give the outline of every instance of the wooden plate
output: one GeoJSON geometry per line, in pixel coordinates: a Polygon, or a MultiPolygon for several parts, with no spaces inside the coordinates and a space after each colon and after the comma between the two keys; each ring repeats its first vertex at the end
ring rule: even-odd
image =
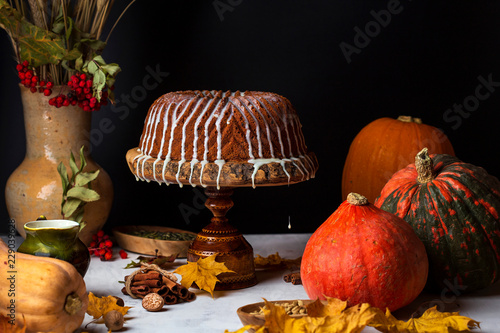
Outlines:
{"type": "Polygon", "coordinates": [[[149,231],[170,232],[188,233],[196,235],[196,233],[179,229],[157,226],[120,226],[122,227],[117,227],[112,230],[118,244],[122,248],[129,251],[147,255],[155,255],[157,248],[160,255],[167,256],[178,254],[178,258],[187,258],[187,251],[192,241],[174,241],[154,239],[132,235],[133,232],[143,230],[149,231]]]}
{"type": "MultiPolygon", "coordinates": [[[[254,303],[243,306],[237,309],[237,314],[241,321],[243,325],[256,325],[260,326],[264,325],[265,321],[265,315],[251,314],[255,311],[258,311],[265,306],[265,302],[260,302],[258,303],[254,303]]],[[[291,303],[297,300],[280,300],[276,301],[269,301],[267,302],[275,304],[291,303]]],[[[306,316],[308,314],[299,314],[297,315],[289,315],[293,318],[298,318],[306,316]]],[[[306,305],[313,302],[312,300],[301,300],[306,305]]],[[[254,332],[254,330],[248,330],[248,332],[254,332]]]]}

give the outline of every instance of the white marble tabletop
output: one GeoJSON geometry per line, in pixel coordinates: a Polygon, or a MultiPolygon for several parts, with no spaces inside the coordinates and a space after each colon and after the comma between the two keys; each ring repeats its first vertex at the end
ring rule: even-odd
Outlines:
{"type": "MultiPolygon", "coordinates": [[[[116,248],[112,261],[101,262],[98,257],[93,258],[85,278],[87,289],[98,296],[116,295],[123,298],[126,305],[132,307],[126,316],[124,332],[131,333],[166,332],[185,333],[222,333],[226,330],[235,331],[243,326],[236,313],[237,308],[250,303],[261,302],[263,298],[273,300],[308,299],[302,286],[283,282],[283,275],[289,272],[285,269],[281,270],[257,271],[258,284],[252,287],[233,291],[216,291],[213,298],[206,292],[190,289],[198,295],[194,302],[165,306],[161,312],[147,312],[142,308],[141,300],[122,295],[121,290],[124,285],[119,282],[134,269],[125,269],[124,266],[139,255],[129,252],[129,259],[121,259],[116,248]]],[[[431,302],[446,311],[458,311],[462,314],[480,322],[481,333],[500,332],[500,283],[474,294],[456,295],[460,291],[437,294],[422,294],[410,305],[393,313],[399,319],[406,320],[425,303],[431,302]]],[[[255,255],[267,256],[278,252],[282,258],[293,259],[301,256],[310,234],[289,234],[244,235],[253,248],[255,255]]],[[[93,319],[87,314],[80,332],[107,332],[103,324],[87,324],[93,319]]],[[[367,327],[362,332],[379,332],[371,327],[367,327]]],[[[178,259],[178,264],[183,264],[186,259],[178,259]]]]}

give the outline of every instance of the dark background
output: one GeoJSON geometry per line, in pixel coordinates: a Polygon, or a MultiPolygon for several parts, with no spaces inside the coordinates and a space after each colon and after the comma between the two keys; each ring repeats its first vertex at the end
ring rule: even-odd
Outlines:
{"type": "MultiPolygon", "coordinates": [[[[315,179],[288,187],[236,189],[233,199],[236,205],[227,213],[231,222],[245,233],[313,232],[341,203],[341,174],[350,143],[363,126],[380,117],[396,117],[401,114],[421,117],[425,123],[441,128],[449,136],[459,159],[485,168],[489,173],[499,177],[498,139],[500,92],[500,1],[426,1],[416,0],[388,1],[262,1],[252,0],[184,1],[137,1],[125,15],[113,33],[103,55],[107,62],[117,62],[121,67],[115,91],[119,101],[115,107],[108,106],[94,114],[93,124],[106,117],[112,121],[115,129],[92,147],[94,159],[106,169],[114,181],[115,202],[105,229],[125,224],[163,225],[198,231],[207,224],[210,214],[207,209],[199,209],[199,190],[136,181],[125,163],[125,151],[137,146],[148,107],[160,95],[172,91],[192,89],[255,90],[275,92],[289,98],[299,113],[307,145],[318,157],[320,168],[315,179]],[[467,118],[453,114],[454,120],[443,118],[446,111],[475,93],[481,77],[496,82],[490,94],[467,118]],[[138,99],[136,86],[141,86],[148,67],[169,73],[157,87],[138,99]],[[377,27],[374,14],[389,7],[397,8],[389,21],[361,45],[356,30],[377,27]],[[357,53],[352,53],[348,62],[340,47],[342,42],[359,47],[357,53]],[[133,96],[137,96],[127,105],[125,95],[133,96]],[[291,231],[287,229],[289,215],[292,223],[291,231]],[[187,218],[180,212],[186,209],[187,218]]],[[[14,61],[6,33],[1,30],[0,39],[0,232],[6,232],[8,219],[3,192],[8,176],[24,159],[25,147],[23,119],[14,61]]],[[[117,1],[108,23],[109,28],[129,1],[117,1]]]]}

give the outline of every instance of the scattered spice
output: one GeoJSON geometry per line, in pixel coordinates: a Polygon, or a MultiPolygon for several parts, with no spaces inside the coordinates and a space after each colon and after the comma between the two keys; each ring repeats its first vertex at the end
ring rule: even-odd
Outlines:
{"type": "MultiPolygon", "coordinates": [[[[279,303],[274,303],[275,306],[278,306],[283,307],[287,315],[296,315],[307,314],[307,309],[302,300],[294,300],[296,301],[279,303]]],[[[251,314],[258,315],[264,315],[264,311],[268,309],[267,308],[266,306],[259,308],[259,311],[255,311],[251,312],[251,314]]]]}

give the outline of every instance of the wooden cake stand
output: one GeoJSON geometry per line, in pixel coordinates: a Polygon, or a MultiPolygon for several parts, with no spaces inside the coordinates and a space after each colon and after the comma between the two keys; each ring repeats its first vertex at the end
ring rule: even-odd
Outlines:
{"type": "Polygon", "coordinates": [[[226,213],[234,205],[231,197],[234,188],[239,187],[272,186],[287,185],[301,182],[313,177],[318,165],[316,157],[313,153],[309,153],[307,160],[310,169],[315,171],[311,174],[306,172],[301,161],[287,161],[284,165],[275,162],[263,164],[255,172],[253,163],[237,163],[227,162],[222,167],[214,163],[205,164],[202,172],[202,166],[198,162],[192,169],[190,162],[184,162],[179,169],[179,162],[171,159],[164,168],[164,161],[151,158],[145,159],[138,147],[127,151],[126,159],[130,169],[134,175],[143,180],[172,184],[199,186],[204,187],[207,198],[205,205],[213,214],[210,224],[204,227],[188,249],[187,260],[194,263],[201,257],[207,257],[217,253],[216,261],[225,263],[226,267],[236,273],[222,273],[216,277],[221,281],[216,284],[215,290],[230,290],[251,287],[257,283],[255,272],[253,249],[240,232],[227,221],[226,213]]]}

